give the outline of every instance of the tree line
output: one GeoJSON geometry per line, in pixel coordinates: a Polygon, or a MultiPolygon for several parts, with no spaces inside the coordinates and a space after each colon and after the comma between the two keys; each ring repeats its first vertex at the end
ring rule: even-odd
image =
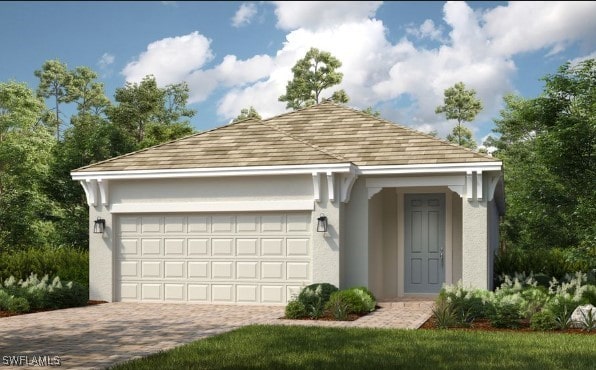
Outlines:
{"type": "MultiPolygon", "coordinates": [[[[0,82],[0,251],[45,245],[70,245],[87,249],[88,209],[82,187],[70,179],[70,171],[76,168],[194,133],[189,120],[197,113],[187,107],[189,89],[185,82],[159,87],[151,74],[138,83],[127,83],[115,91],[113,104],[107,97],[96,73],[87,67],[69,68],[59,60],[48,60],[34,73],[40,81],[35,91],[22,82],[0,82]],[[67,118],[66,111],[74,112],[67,118]]],[[[495,119],[494,135],[483,144],[498,148],[493,155],[504,162],[507,213],[501,224],[503,245],[528,249],[557,247],[570,248],[583,256],[596,259],[596,170],[594,157],[596,150],[596,63],[593,58],[574,65],[566,62],[555,74],[544,76],[545,88],[540,96],[529,99],[514,95],[504,97],[505,107],[495,119]]],[[[292,68],[294,78],[286,85],[286,93],[278,98],[290,109],[299,109],[329,99],[342,104],[349,101],[346,91],[338,90],[329,95],[330,89],[342,82],[341,62],[328,52],[312,48],[292,68]]],[[[435,112],[458,121],[447,140],[471,149],[477,148],[470,131],[462,124],[473,121],[483,106],[473,91],[460,82],[445,90],[444,102],[435,112]]],[[[250,118],[261,119],[259,113],[252,106],[242,110],[234,121],[250,118]]],[[[378,117],[381,113],[368,106],[363,112],[378,117]]]]}

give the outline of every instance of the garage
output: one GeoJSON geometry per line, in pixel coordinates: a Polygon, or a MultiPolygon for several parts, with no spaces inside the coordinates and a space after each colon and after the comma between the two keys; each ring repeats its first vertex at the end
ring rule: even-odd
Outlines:
{"type": "Polygon", "coordinates": [[[117,216],[115,225],[116,245],[114,297],[116,301],[181,302],[211,303],[284,304],[303,287],[312,281],[311,212],[264,212],[258,213],[140,214],[125,214],[117,216]]]}

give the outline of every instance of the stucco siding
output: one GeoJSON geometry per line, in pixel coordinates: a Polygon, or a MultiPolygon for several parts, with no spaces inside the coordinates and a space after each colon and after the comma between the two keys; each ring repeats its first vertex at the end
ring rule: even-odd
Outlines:
{"type": "Polygon", "coordinates": [[[364,285],[362,286],[368,286],[368,265],[368,228],[369,224],[368,219],[368,196],[364,179],[361,177],[356,180],[353,186],[351,193],[350,202],[345,205],[345,240],[341,247],[344,254],[344,267],[343,279],[340,283],[341,288],[364,285]]]}
{"type": "Polygon", "coordinates": [[[105,207],[100,206],[96,207],[90,207],[89,216],[89,278],[89,299],[94,300],[99,300],[111,302],[113,299],[113,268],[114,262],[113,249],[113,235],[114,225],[112,216],[105,207]],[[94,220],[98,218],[103,218],[106,222],[106,228],[104,234],[99,234],[93,233],[94,220]]]}
{"type": "Polygon", "coordinates": [[[294,176],[261,176],[209,178],[176,179],[128,180],[110,180],[110,204],[122,204],[131,203],[136,204],[153,203],[185,202],[259,200],[308,200],[313,198],[313,190],[312,175],[298,175],[294,176]]]}
{"type": "Polygon", "coordinates": [[[479,201],[474,201],[464,200],[462,204],[462,280],[464,285],[471,287],[485,289],[489,289],[488,274],[488,227],[487,204],[485,200],[479,201]]]}
{"type": "MultiPolygon", "coordinates": [[[[336,199],[333,203],[329,201],[327,192],[323,192],[320,202],[315,202],[315,209],[312,223],[314,231],[312,240],[313,244],[313,259],[312,263],[313,269],[313,283],[330,283],[336,286],[340,286],[340,235],[341,231],[340,222],[340,201],[336,199]],[[328,222],[328,231],[324,233],[316,231],[317,219],[322,214],[326,215],[328,222]]],[[[321,180],[322,189],[327,189],[326,177],[321,180]]]]}
{"type": "Polygon", "coordinates": [[[452,282],[455,283],[462,279],[462,199],[457,193],[452,193],[451,197],[452,203],[452,282]]]}
{"type": "Polygon", "coordinates": [[[369,201],[368,223],[369,237],[368,247],[369,259],[369,288],[375,296],[382,296],[383,270],[383,251],[384,247],[383,236],[383,192],[381,191],[372,197],[369,201]]]}
{"type": "Polygon", "coordinates": [[[495,200],[488,202],[488,240],[489,244],[488,246],[489,250],[488,259],[488,268],[489,288],[492,289],[494,288],[494,264],[495,254],[497,253],[499,245],[499,218],[497,206],[495,200]]]}
{"type": "Polygon", "coordinates": [[[383,255],[382,259],[383,273],[383,288],[380,297],[393,298],[398,296],[398,287],[397,287],[399,266],[398,261],[397,222],[398,224],[397,201],[397,193],[394,188],[388,188],[381,191],[383,211],[382,215],[383,231],[383,255]]]}

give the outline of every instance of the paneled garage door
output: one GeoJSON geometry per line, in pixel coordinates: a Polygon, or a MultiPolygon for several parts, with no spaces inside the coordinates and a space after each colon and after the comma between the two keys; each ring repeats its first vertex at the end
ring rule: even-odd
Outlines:
{"type": "Polygon", "coordinates": [[[311,213],[242,213],[238,214],[140,215],[125,215],[118,218],[117,233],[118,237],[115,267],[116,300],[127,301],[148,301],[226,303],[230,302],[283,304],[312,280],[311,263],[311,213]]]}

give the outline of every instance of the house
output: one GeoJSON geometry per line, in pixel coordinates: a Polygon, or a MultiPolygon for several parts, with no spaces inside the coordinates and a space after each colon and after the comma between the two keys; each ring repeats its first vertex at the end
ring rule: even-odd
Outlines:
{"type": "Polygon", "coordinates": [[[306,108],[263,120],[245,120],[74,170],[71,177],[84,187],[90,209],[90,299],[112,301],[143,301],[284,304],[304,286],[314,282],[328,282],[340,287],[367,286],[381,299],[438,293],[443,283],[454,283],[461,279],[466,286],[491,289],[493,257],[498,244],[498,218],[504,211],[501,161],[329,101],[306,108]],[[95,233],[93,227],[106,225],[103,232],[95,233]]]}

